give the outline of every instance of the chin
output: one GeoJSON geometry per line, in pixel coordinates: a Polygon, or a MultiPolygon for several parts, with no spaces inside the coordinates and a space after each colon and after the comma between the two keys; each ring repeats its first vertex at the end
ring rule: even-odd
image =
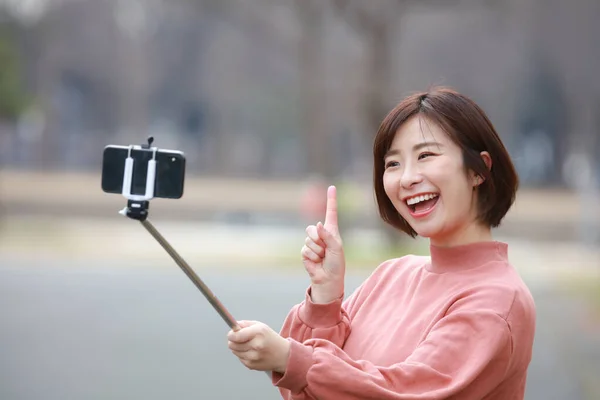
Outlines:
{"type": "Polygon", "coordinates": [[[429,222],[421,221],[416,221],[402,217],[408,222],[411,227],[416,233],[420,237],[431,239],[433,237],[439,236],[441,234],[441,230],[439,226],[433,226],[438,224],[431,223],[434,221],[427,221],[429,222]]]}
{"type": "Polygon", "coordinates": [[[419,236],[424,238],[431,239],[440,236],[440,232],[441,233],[438,229],[426,228],[415,229],[413,228],[417,234],[419,236]]]}
{"type": "Polygon", "coordinates": [[[412,219],[410,224],[418,236],[431,240],[435,240],[439,238],[446,237],[452,229],[447,223],[446,221],[442,219],[437,216],[439,218],[433,218],[429,220],[421,220],[421,221],[412,219]]]}

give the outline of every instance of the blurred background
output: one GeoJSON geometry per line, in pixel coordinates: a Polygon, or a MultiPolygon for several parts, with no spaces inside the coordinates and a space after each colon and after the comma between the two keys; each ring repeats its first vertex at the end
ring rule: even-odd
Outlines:
{"type": "Polygon", "coordinates": [[[5,399],[177,398],[279,398],[263,375],[247,371],[226,350],[226,326],[163,250],[138,224],[116,214],[126,203],[124,197],[103,193],[100,184],[103,146],[141,144],[153,135],[157,147],[184,151],[187,159],[185,193],[181,200],[153,199],[150,219],[239,319],[259,319],[278,329],[291,306],[302,300],[307,281],[299,258],[306,225],[323,219],[327,185],[338,185],[341,226],[348,256],[350,291],[383,260],[411,252],[427,254],[427,242],[405,238],[379,222],[371,186],[372,141],[382,117],[405,95],[436,85],[449,85],[470,96],[486,110],[513,158],[522,182],[516,202],[495,236],[509,243],[510,258],[532,290],[538,306],[538,331],[526,399],[600,399],[600,99],[599,1],[345,0],[0,0],[0,398],[5,399]]]}

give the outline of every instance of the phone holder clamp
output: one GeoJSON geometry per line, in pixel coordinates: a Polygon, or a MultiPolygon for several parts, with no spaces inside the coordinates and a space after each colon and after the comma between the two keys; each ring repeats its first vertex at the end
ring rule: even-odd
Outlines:
{"type": "Polygon", "coordinates": [[[129,145],[128,154],[125,163],[122,190],[122,194],[128,201],[127,206],[118,213],[132,219],[140,221],[144,221],[148,215],[149,202],[154,196],[154,192],[156,172],[156,153],[158,149],[155,147],[151,147],[154,139],[151,135],[147,140],[147,144],[143,144],[139,146],[129,145]],[[146,190],[144,195],[135,195],[131,193],[132,180],[134,167],[134,160],[131,155],[132,149],[152,149],[152,159],[148,161],[148,166],[146,180],[146,190]]]}

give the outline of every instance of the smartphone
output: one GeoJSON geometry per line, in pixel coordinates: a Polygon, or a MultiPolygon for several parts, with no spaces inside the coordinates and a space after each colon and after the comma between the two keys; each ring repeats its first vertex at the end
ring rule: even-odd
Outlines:
{"type": "MultiPolygon", "coordinates": [[[[154,198],[178,199],[183,196],[184,189],[186,158],[183,152],[175,150],[157,149],[155,157],[156,163],[156,168],[154,184],[154,198]]],[[[103,151],[101,184],[103,192],[117,194],[122,193],[126,159],[130,151],[130,146],[108,145],[103,151]]],[[[146,191],[146,184],[148,169],[148,163],[153,157],[154,149],[135,146],[131,149],[131,156],[134,161],[131,185],[131,195],[143,195],[146,191]]]]}

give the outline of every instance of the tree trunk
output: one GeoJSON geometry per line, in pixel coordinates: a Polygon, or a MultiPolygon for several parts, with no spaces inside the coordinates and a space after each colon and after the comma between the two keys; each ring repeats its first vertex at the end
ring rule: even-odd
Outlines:
{"type": "MultiPolygon", "coordinates": [[[[392,87],[392,71],[393,67],[392,60],[392,31],[389,24],[383,23],[378,24],[374,24],[366,36],[367,55],[366,90],[365,103],[366,117],[368,133],[374,138],[383,119],[390,110],[390,106],[389,101],[392,97],[390,88],[392,87]]],[[[383,222],[379,222],[387,240],[387,244],[392,252],[406,237],[406,241],[411,239],[388,224],[383,222]]]]}

